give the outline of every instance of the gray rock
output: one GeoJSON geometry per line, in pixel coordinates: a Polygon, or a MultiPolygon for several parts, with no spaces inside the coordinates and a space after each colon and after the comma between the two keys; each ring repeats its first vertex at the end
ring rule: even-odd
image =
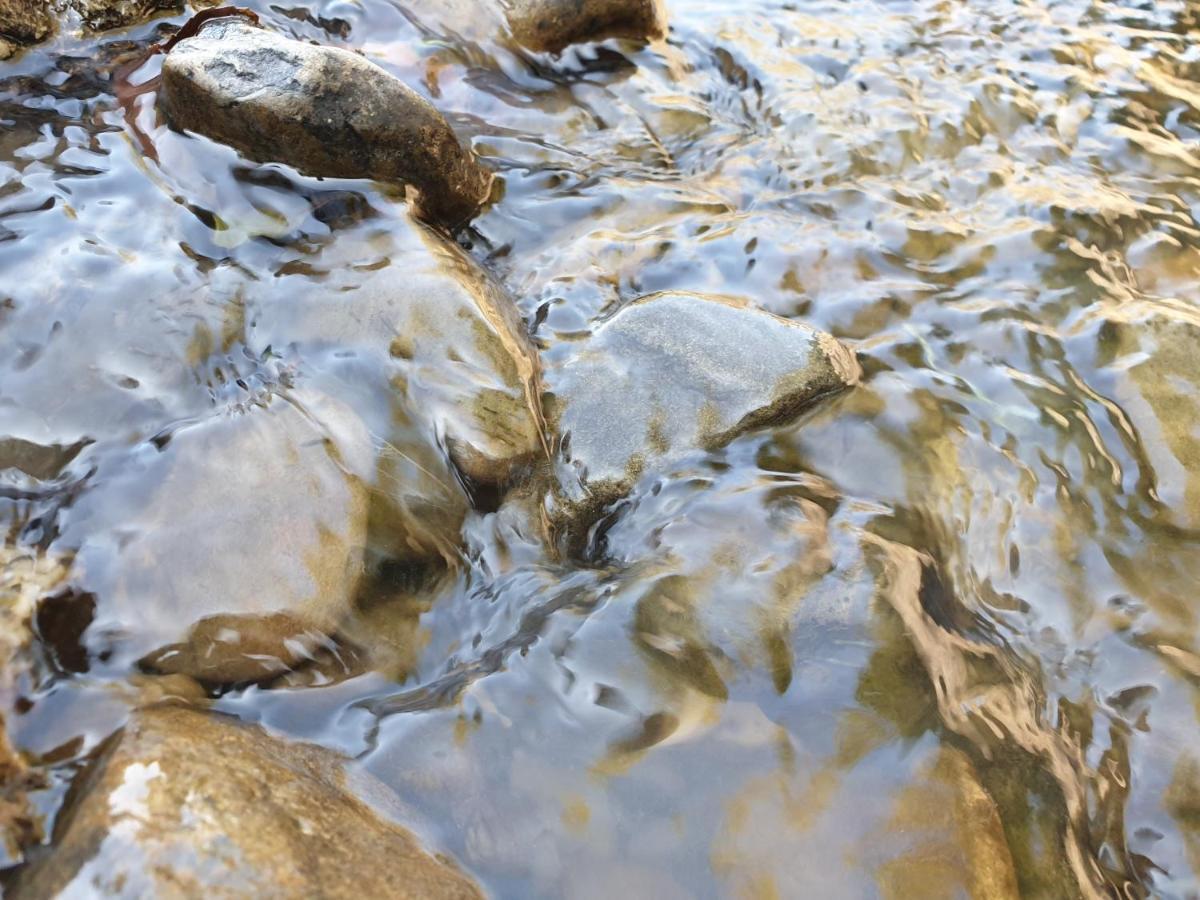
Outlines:
{"type": "Polygon", "coordinates": [[[163,63],[160,102],[174,125],[231,145],[258,161],[278,161],[314,176],[364,178],[403,182],[414,194],[420,215],[448,226],[468,221],[490,195],[492,176],[460,142],[444,118],[430,103],[380,68],[353,52],[290,40],[236,18],[219,18],[203,25],[199,33],[176,44],[163,63]]]}
{"type": "Polygon", "coordinates": [[[614,38],[645,40],[662,39],[668,31],[664,0],[513,0],[509,13],[509,24],[515,38],[530,49],[557,52],[572,44],[614,38]]]}
{"type": "Polygon", "coordinates": [[[54,19],[50,0],[0,0],[0,59],[4,59],[14,53],[19,46],[38,42],[48,37],[54,29],[54,19]]]}
{"type": "Polygon", "coordinates": [[[856,383],[860,370],[852,353],[829,335],[754,308],[736,299],[681,293],[660,293],[637,300],[603,323],[556,374],[552,383],[555,417],[569,471],[560,489],[567,517],[585,524],[630,490],[642,473],[693,451],[717,449],[753,428],[786,422],[804,412],[822,398],[856,383]]]}
{"type": "Polygon", "coordinates": [[[298,393],[262,405],[252,404],[176,430],[160,450],[150,442],[113,473],[101,467],[95,488],[81,498],[59,542],[77,548],[75,587],[96,596],[96,615],[84,637],[93,656],[111,649],[115,666],[138,660],[155,671],[186,674],[213,684],[266,679],[308,659],[350,610],[361,574],[368,519],[367,492],[360,473],[370,474],[375,448],[362,422],[336,403],[298,393]]]}
{"type": "Polygon", "coordinates": [[[232,719],[175,706],[158,706],[139,711],[80,776],[66,808],[59,814],[52,851],[19,875],[8,894],[13,897],[94,896],[332,898],[389,897],[475,900],[483,895],[471,880],[445,860],[427,853],[411,831],[382,817],[372,806],[398,805],[386,787],[371,777],[349,771],[342,756],[312,745],[286,743],[232,719]]]}
{"type": "Polygon", "coordinates": [[[313,358],[323,349],[369,359],[384,373],[406,418],[426,423],[426,431],[442,437],[456,469],[477,485],[504,486],[547,457],[541,414],[539,360],[512,300],[492,278],[454,244],[418,224],[399,221],[389,230],[388,266],[365,271],[352,246],[329,248],[316,263],[330,273],[319,281],[290,279],[253,311],[250,335],[254,349],[296,347],[304,358],[313,358]]]}

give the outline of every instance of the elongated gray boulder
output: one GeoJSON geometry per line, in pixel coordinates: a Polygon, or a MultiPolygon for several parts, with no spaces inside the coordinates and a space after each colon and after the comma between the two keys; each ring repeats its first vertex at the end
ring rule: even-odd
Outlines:
{"type": "Polygon", "coordinates": [[[225,17],[205,23],[197,34],[176,44],[163,62],[160,104],[174,125],[228,144],[260,162],[283,162],[313,176],[367,178],[404,183],[411,191],[420,216],[451,227],[469,220],[489,196],[493,176],[458,139],[443,116],[426,100],[379,67],[353,52],[294,41],[255,26],[240,17],[225,17]]]}
{"type": "Polygon", "coordinates": [[[557,52],[572,44],[614,38],[653,40],[664,38],[667,32],[667,20],[664,0],[513,0],[508,13],[510,27],[515,38],[530,49],[557,52]]]}
{"type": "Polygon", "coordinates": [[[659,293],[635,301],[598,327],[552,378],[553,404],[567,470],[560,484],[566,517],[585,523],[628,492],[643,473],[696,450],[715,450],[754,428],[790,421],[825,397],[856,383],[861,372],[852,352],[829,335],[760,310],[736,299],[685,293],[659,293]]]}
{"type": "Polygon", "coordinates": [[[375,808],[398,812],[394,795],[378,780],[348,770],[345,759],[320,747],[282,741],[231,718],[165,704],[139,711],[82,774],[58,819],[52,850],[17,878],[6,893],[15,898],[126,896],[166,898],[214,897],[329,898],[387,897],[440,900],[479,900],[480,888],[450,863],[427,852],[409,829],[383,818],[375,808]]]}
{"type": "Polygon", "coordinates": [[[130,462],[99,469],[96,487],[82,497],[66,523],[59,544],[77,548],[73,586],[96,597],[95,616],[83,638],[89,653],[119,667],[136,663],[158,672],[186,674],[208,683],[240,683],[268,678],[312,658],[350,611],[362,572],[369,514],[365,484],[374,463],[374,446],[360,420],[335,402],[296,394],[228,410],[200,423],[187,425],[136,450],[130,462]]]}

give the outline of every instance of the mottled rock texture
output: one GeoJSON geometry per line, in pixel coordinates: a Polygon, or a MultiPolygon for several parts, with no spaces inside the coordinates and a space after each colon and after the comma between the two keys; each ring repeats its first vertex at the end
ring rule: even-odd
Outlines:
{"type": "Polygon", "coordinates": [[[126,27],[163,13],[180,13],[184,7],[183,0],[71,0],[72,5],[80,15],[87,29],[95,31],[126,27]]]}
{"type": "Polygon", "coordinates": [[[49,36],[54,29],[54,18],[51,0],[0,0],[0,59],[5,59],[16,51],[19,46],[38,42],[49,36]]]}
{"type": "Polygon", "coordinates": [[[162,71],[161,106],[175,126],[229,144],[258,161],[286,163],[310,175],[401,181],[412,190],[421,217],[452,226],[468,220],[489,196],[493,177],[460,142],[443,116],[426,100],[380,68],[353,52],[290,40],[232,16],[205,23],[198,34],[179,43],[167,54],[162,71]]]}
{"type": "MultiPolygon", "coordinates": [[[[59,588],[67,572],[62,561],[30,549],[0,542],[0,863],[6,867],[20,861],[25,850],[42,839],[41,819],[28,799],[28,790],[45,786],[41,774],[31,769],[10,742],[5,726],[6,720],[13,715],[19,696],[19,686],[32,667],[30,644],[32,637],[31,618],[38,602],[59,588]]],[[[0,446],[0,470],[11,467],[15,458],[0,446]]],[[[36,456],[27,449],[16,458],[27,465],[36,456]]]]}
{"type": "Polygon", "coordinates": [[[140,710],[80,776],[56,824],[53,850],[23,873],[9,891],[11,897],[87,896],[333,898],[393,897],[473,900],[483,896],[473,882],[447,862],[426,852],[411,831],[385,819],[358,797],[383,807],[391,796],[386,787],[367,776],[348,773],[345,759],[322,748],[279,741],[260,729],[229,718],[169,705],[140,710]]]}
{"type": "Polygon", "coordinates": [[[612,37],[645,40],[661,39],[667,33],[667,20],[664,0],[513,0],[509,13],[509,24],[516,39],[531,49],[557,52],[572,44],[600,40],[612,37]]]}

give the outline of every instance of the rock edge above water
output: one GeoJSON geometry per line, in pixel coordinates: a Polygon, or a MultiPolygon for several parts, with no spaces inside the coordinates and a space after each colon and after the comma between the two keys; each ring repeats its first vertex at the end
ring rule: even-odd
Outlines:
{"type": "Polygon", "coordinates": [[[557,52],[573,44],[610,38],[623,38],[639,40],[654,40],[664,38],[667,32],[666,8],[663,0],[514,0],[508,14],[509,24],[515,38],[530,49],[557,52]]]}
{"type": "Polygon", "coordinates": [[[856,384],[861,372],[853,353],[830,335],[761,310],[735,298],[687,293],[658,293],[636,300],[598,327],[558,371],[552,385],[557,424],[567,462],[561,490],[566,515],[576,526],[593,519],[603,508],[627,494],[642,473],[695,450],[715,451],[754,428],[789,422],[827,396],[856,384]]]}
{"type": "Polygon", "coordinates": [[[324,177],[368,178],[405,183],[414,192],[416,209],[422,217],[449,226],[461,225],[475,214],[490,195],[493,176],[458,139],[443,116],[430,103],[394,77],[354,52],[287,39],[235,17],[217,19],[203,25],[198,34],[181,41],[168,54],[162,66],[161,107],[175,126],[230,145],[258,161],[286,163],[307,174],[324,177]]]}

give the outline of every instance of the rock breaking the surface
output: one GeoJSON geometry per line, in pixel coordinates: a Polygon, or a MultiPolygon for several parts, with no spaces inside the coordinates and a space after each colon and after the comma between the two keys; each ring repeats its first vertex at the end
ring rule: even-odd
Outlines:
{"type": "Polygon", "coordinates": [[[573,44],[615,38],[642,40],[655,40],[663,38],[668,30],[664,0],[514,0],[508,14],[510,27],[518,41],[531,49],[557,52],[573,44]]]}
{"type": "Polygon", "coordinates": [[[860,368],[852,353],[835,339],[808,326],[767,313],[736,299],[685,293],[659,293],[637,300],[600,325],[555,375],[552,385],[558,428],[567,464],[562,486],[569,517],[586,521],[629,491],[641,475],[695,450],[717,450],[753,428],[789,422],[825,397],[857,383],[860,368]]]}
{"type": "Polygon", "coordinates": [[[199,33],[180,42],[169,52],[163,64],[160,103],[174,126],[226,143],[260,162],[282,162],[310,175],[401,182],[411,190],[420,216],[445,225],[459,225],[472,217],[489,197],[493,175],[463,146],[445,119],[430,103],[387,72],[357,54],[337,48],[317,46],[279,36],[238,17],[223,17],[203,24],[199,33]]]}

